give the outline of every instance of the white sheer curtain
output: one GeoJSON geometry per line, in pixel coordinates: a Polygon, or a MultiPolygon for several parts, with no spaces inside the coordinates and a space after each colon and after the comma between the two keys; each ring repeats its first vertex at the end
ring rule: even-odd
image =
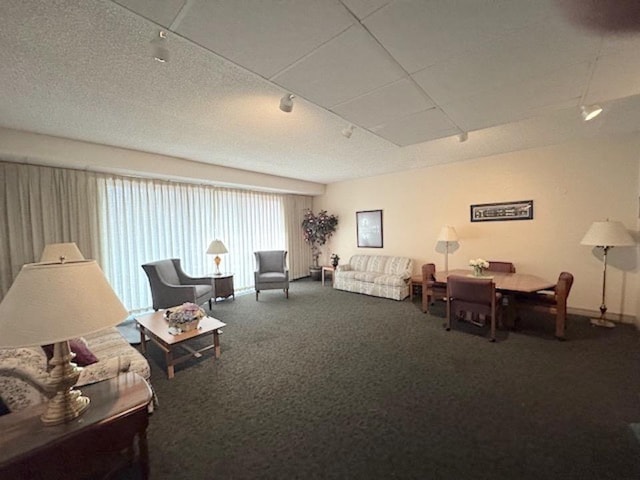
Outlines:
{"type": "Polygon", "coordinates": [[[253,288],[254,251],[264,249],[286,249],[286,237],[284,222],[284,195],[176,183],[154,180],[104,176],[100,182],[102,205],[100,218],[103,234],[101,238],[105,273],[126,307],[132,311],[148,309],[151,304],[149,285],[141,265],[147,262],[167,258],[181,258],[184,271],[193,276],[209,275],[214,271],[213,258],[205,253],[210,241],[217,238],[223,241],[229,253],[222,256],[221,270],[234,274],[234,286],[237,293],[253,288]]]}

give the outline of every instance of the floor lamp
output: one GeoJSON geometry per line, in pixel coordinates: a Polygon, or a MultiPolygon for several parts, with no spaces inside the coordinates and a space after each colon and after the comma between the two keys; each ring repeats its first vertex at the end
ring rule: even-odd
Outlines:
{"type": "Polygon", "coordinates": [[[630,246],[635,245],[635,242],[622,223],[618,221],[608,221],[593,222],[581,242],[582,245],[593,246],[603,249],[603,269],[602,292],[602,298],[600,308],[601,314],[599,318],[591,318],[591,325],[612,328],[616,325],[604,318],[607,310],[605,299],[606,289],[607,254],[609,249],[618,246],[630,246]]]}
{"type": "Polygon", "coordinates": [[[437,239],[439,241],[445,243],[445,272],[449,273],[448,272],[448,264],[449,244],[458,241],[458,236],[455,229],[451,226],[446,225],[443,226],[437,239]]]}

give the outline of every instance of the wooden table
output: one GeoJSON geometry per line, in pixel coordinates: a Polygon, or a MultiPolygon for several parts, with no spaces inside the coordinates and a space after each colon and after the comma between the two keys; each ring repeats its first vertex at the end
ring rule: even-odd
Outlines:
{"type": "Polygon", "coordinates": [[[422,288],[422,275],[418,275],[420,276],[412,276],[410,282],[410,298],[411,302],[413,300],[413,296],[414,288],[419,288],[423,295],[422,288]]]}
{"type": "Polygon", "coordinates": [[[0,417],[0,479],[40,479],[103,478],[106,472],[113,471],[116,460],[124,466],[122,451],[126,450],[129,455],[128,461],[137,460],[142,478],[149,478],[148,450],[146,432],[148,421],[148,406],[152,398],[150,387],[143,378],[134,373],[126,373],[112,379],[81,387],[82,393],[90,398],[89,408],[77,418],[67,423],[54,426],[44,426],[39,417],[46,408],[46,402],[0,417]]]}
{"type": "Polygon", "coordinates": [[[234,276],[233,273],[224,273],[218,275],[212,274],[214,290],[214,303],[217,303],[219,297],[220,298],[225,299],[231,296],[235,299],[233,279],[234,276]]]}
{"type": "Polygon", "coordinates": [[[333,286],[335,271],[336,268],[330,265],[326,266],[322,266],[321,269],[321,274],[322,284],[324,287],[325,281],[325,271],[331,272],[331,285],[333,286]]]}
{"type": "MultiPolygon", "coordinates": [[[[521,292],[530,293],[542,290],[547,290],[556,286],[556,282],[550,282],[537,276],[525,274],[488,271],[485,271],[484,277],[477,278],[490,278],[494,281],[497,290],[509,292],[521,292]]],[[[463,276],[472,276],[472,270],[456,269],[457,270],[441,271],[435,273],[436,281],[446,284],[448,276],[452,275],[463,276]]]]}
{"type": "Polygon", "coordinates": [[[193,357],[200,358],[204,352],[210,349],[214,349],[215,358],[220,358],[219,329],[227,325],[212,317],[205,317],[200,320],[198,328],[193,330],[176,335],[170,333],[168,323],[164,315],[164,309],[153,313],[136,317],[136,321],[140,328],[142,353],[147,354],[146,335],[159,347],[164,351],[167,369],[167,374],[169,379],[173,378],[175,374],[174,365],[193,357]],[[188,341],[208,336],[212,336],[212,344],[196,350],[187,345],[188,341]],[[174,358],[174,349],[179,346],[188,351],[186,355],[174,358]]]}

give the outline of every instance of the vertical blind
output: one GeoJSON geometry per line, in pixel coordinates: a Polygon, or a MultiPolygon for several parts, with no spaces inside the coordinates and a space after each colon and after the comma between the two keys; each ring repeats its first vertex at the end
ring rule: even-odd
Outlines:
{"type": "Polygon", "coordinates": [[[234,286],[237,293],[253,289],[254,250],[285,249],[289,251],[290,278],[295,279],[307,275],[311,249],[303,242],[300,226],[305,209],[311,207],[312,197],[221,188],[209,186],[126,177],[65,169],[0,162],[0,218],[4,240],[0,245],[1,272],[0,295],[4,296],[22,264],[37,261],[46,243],[76,242],[86,257],[98,260],[112,286],[126,307],[132,312],[149,309],[151,304],[149,284],[141,264],[167,258],[181,258],[184,271],[193,276],[209,275],[214,271],[213,256],[205,254],[209,243],[216,238],[222,240],[229,252],[222,256],[221,270],[234,274],[234,286]]]}

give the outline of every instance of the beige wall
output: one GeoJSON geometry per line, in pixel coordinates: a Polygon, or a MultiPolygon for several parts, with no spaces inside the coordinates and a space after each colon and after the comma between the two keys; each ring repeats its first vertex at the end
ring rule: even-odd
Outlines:
{"type": "MultiPolygon", "coordinates": [[[[314,210],[325,209],[341,218],[338,231],[324,251],[338,253],[345,262],[352,254],[363,253],[409,256],[414,259],[414,273],[418,275],[421,264],[434,261],[439,269],[443,269],[444,257],[435,239],[444,224],[454,225],[460,237],[459,248],[449,256],[449,268],[467,267],[469,258],[514,261],[519,272],[535,274],[554,281],[563,270],[574,273],[575,281],[569,302],[571,308],[597,311],[601,299],[602,265],[601,256],[579,242],[592,222],[608,218],[622,221],[631,231],[638,228],[639,159],[640,137],[636,136],[606,142],[596,141],[541,148],[329,185],[325,194],[314,198],[314,210]],[[534,220],[474,223],[469,221],[469,205],[474,204],[534,199],[534,220]],[[355,211],[383,209],[384,249],[357,249],[355,211]]],[[[610,251],[607,281],[607,302],[609,313],[625,315],[627,322],[640,311],[638,292],[640,283],[637,248],[615,248],[610,251]]]]}

